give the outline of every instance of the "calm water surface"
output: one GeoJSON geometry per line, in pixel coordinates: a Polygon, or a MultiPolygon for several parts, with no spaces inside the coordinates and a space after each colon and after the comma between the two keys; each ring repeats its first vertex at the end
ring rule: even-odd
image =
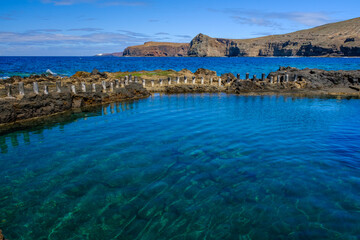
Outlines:
{"type": "Polygon", "coordinates": [[[143,100],[100,107],[90,112],[75,114],[58,124],[42,126],[26,131],[20,131],[0,137],[0,227],[9,239],[191,239],[348,239],[360,239],[360,100],[307,99],[271,96],[261,97],[250,97],[219,94],[204,95],[157,95],[143,100]]]}

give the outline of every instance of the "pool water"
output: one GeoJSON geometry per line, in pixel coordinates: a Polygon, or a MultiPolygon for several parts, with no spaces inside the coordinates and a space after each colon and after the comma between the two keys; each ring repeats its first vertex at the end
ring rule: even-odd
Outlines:
{"type": "Polygon", "coordinates": [[[183,239],[245,239],[360,239],[360,100],[305,98],[297,98],[277,96],[241,96],[221,94],[157,95],[147,99],[108,105],[80,113],[74,113],[71,117],[57,123],[35,126],[27,131],[19,131],[0,136],[0,228],[8,239],[183,239]]]}

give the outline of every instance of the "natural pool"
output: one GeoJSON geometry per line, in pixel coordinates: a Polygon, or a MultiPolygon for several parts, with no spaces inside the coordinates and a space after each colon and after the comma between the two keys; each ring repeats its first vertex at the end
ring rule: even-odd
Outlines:
{"type": "Polygon", "coordinates": [[[195,95],[158,95],[142,100],[99,107],[89,112],[76,113],[63,119],[64,122],[47,124],[27,131],[18,131],[0,137],[0,227],[8,239],[220,239],[360,239],[360,100],[350,100],[297,98],[276,96],[240,96],[220,94],[199,94],[195,95]]]}

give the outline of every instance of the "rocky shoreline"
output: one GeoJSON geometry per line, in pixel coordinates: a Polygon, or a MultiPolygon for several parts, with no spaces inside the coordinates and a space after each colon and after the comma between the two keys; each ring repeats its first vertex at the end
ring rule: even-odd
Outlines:
{"type": "Polygon", "coordinates": [[[300,69],[289,67],[281,67],[276,71],[260,77],[246,73],[242,79],[239,74],[235,75],[229,73],[218,76],[216,72],[206,69],[199,69],[194,73],[185,69],[180,71],[166,70],[131,72],[102,73],[96,70],[91,73],[85,72],[77,72],[74,76],[62,78],[50,75],[33,76],[24,78],[18,77],[13,77],[4,81],[0,85],[0,133],[13,128],[26,127],[28,122],[32,120],[86,107],[108,103],[149,97],[153,93],[177,94],[182,93],[221,93],[251,95],[278,95],[339,97],[360,97],[360,70],[348,71],[328,71],[317,69],[300,69]]]}

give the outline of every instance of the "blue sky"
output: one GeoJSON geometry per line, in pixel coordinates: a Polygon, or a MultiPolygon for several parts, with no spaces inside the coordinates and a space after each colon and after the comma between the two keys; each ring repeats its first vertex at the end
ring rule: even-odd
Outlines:
{"type": "Polygon", "coordinates": [[[238,39],[259,37],[264,35],[285,33],[352,18],[359,17],[360,1],[356,0],[345,1],[313,0],[294,1],[276,0],[269,1],[265,0],[256,1],[228,0],[217,1],[213,0],[185,0],[181,1],[165,0],[137,0],[133,1],[111,0],[0,0],[0,56],[86,56],[101,53],[122,51],[127,46],[142,44],[147,41],[188,42],[199,33],[203,33],[213,37],[218,37],[238,39]]]}

